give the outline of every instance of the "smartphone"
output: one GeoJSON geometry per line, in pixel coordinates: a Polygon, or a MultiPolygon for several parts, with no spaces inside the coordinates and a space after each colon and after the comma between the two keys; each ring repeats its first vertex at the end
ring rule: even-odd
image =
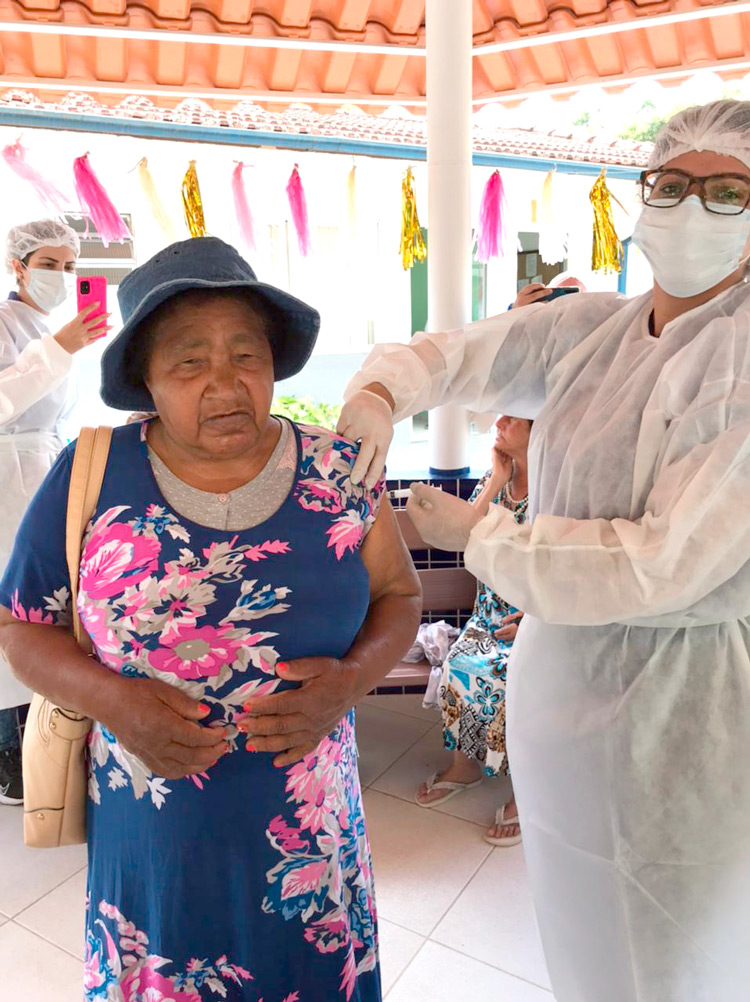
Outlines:
{"type": "MultiPolygon", "coordinates": [[[[88,306],[98,303],[99,307],[92,313],[92,318],[107,314],[107,281],[105,277],[86,277],[78,276],[77,281],[77,308],[79,313],[88,306]]],[[[106,326],[106,320],[92,329],[96,330],[106,326]]]]}
{"type": "Polygon", "coordinates": [[[576,287],[562,287],[551,290],[549,294],[544,297],[542,297],[536,302],[549,302],[566,295],[570,294],[579,293],[580,289],[576,287]]]}

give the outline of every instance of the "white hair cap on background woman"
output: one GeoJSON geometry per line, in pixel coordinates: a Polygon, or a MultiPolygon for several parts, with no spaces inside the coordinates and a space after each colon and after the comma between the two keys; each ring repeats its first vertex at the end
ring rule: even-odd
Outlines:
{"type": "Polygon", "coordinates": [[[6,240],[6,267],[9,273],[13,272],[12,260],[23,261],[28,255],[43,247],[69,247],[78,258],[80,251],[80,241],[78,235],[70,226],[53,219],[43,219],[26,223],[10,228],[6,240]]]}
{"type": "Polygon", "coordinates": [[[648,169],[656,169],[673,159],[686,153],[708,151],[738,159],[750,169],[750,102],[726,99],[686,109],[676,115],[662,127],[656,138],[654,148],[649,160],[648,169]]]}

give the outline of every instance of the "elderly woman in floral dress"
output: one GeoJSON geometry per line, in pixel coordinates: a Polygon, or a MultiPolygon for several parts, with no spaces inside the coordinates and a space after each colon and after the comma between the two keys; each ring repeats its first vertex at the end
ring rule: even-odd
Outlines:
{"type": "MultiPolygon", "coordinates": [[[[509,776],[505,737],[507,665],[523,612],[510,605],[483,583],[479,581],[475,607],[471,617],[449,652],[444,664],[439,694],[445,748],[454,754],[448,768],[424,782],[416,793],[416,801],[420,807],[432,808],[479,784],[486,778],[509,776]]],[[[496,422],[497,433],[492,452],[492,467],[478,483],[470,501],[482,515],[487,515],[492,504],[500,505],[511,513],[517,524],[525,523],[528,506],[527,458],[531,421],[502,415],[496,422]]],[[[496,813],[494,821],[485,834],[486,840],[495,846],[510,847],[522,841],[517,809],[511,787],[511,797],[496,813]]]]}
{"type": "Polygon", "coordinates": [[[0,591],[0,640],[15,673],[33,689],[96,720],[90,737],[89,882],[84,999],[90,1002],[202,1002],[219,997],[231,1002],[379,1002],[381,997],[372,870],[356,764],[353,706],[399,659],[416,633],[420,609],[418,581],[379,483],[372,489],[352,486],[349,476],[358,448],[327,430],[294,425],[269,414],[275,381],[302,369],[313,347],[320,319],[313,309],[259,281],[234,249],[210,237],[171,246],[131,274],[119,288],[125,326],[103,357],[103,398],[121,410],[155,410],[156,418],[116,429],[99,501],[82,543],[78,607],[97,659],[84,657],[68,630],[70,584],[65,563],[65,506],[74,446],[64,452],[30,506],[0,591]]]}

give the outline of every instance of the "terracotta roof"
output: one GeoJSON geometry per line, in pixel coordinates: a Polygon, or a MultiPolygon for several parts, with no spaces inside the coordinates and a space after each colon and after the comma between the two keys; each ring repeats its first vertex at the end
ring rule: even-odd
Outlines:
{"type": "MultiPolygon", "coordinates": [[[[217,110],[202,100],[186,99],[170,109],[158,106],[148,98],[132,95],[114,106],[101,103],[89,94],[71,93],[58,102],[44,104],[37,95],[27,91],[12,90],[0,95],[0,121],[3,109],[84,115],[242,130],[302,137],[317,136],[379,144],[424,147],[426,143],[425,118],[394,109],[374,117],[355,107],[344,107],[324,115],[307,106],[292,105],[281,111],[270,111],[248,100],[241,101],[228,110],[217,110]]],[[[475,123],[473,130],[474,152],[519,157],[545,158],[560,161],[616,165],[639,168],[646,165],[653,144],[601,137],[580,129],[567,132],[545,132],[523,129],[491,128],[475,123]]]]}
{"type": "MultiPolygon", "coordinates": [[[[425,103],[424,0],[118,0],[0,0],[0,71],[7,85],[45,90],[57,101],[72,89],[90,91],[108,103],[117,103],[127,94],[144,94],[168,107],[187,96],[204,97],[222,107],[248,95],[269,105],[304,99],[318,108],[352,101],[375,107],[394,102],[417,108],[425,103]]],[[[728,75],[748,72],[750,56],[750,5],[721,0],[472,0],[475,32],[474,95],[477,100],[515,100],[539,89],[557,88],[563,92],[593,83],[620,84],[645,76],[681,73],[708,67],[728,75]]]]}

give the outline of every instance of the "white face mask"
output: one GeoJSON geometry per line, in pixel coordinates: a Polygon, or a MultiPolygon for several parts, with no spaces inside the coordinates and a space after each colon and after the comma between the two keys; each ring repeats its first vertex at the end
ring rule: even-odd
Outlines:
{"type": "Polygon", "coordinates": [[[46,312],[50,312],[62,304],[74,290],[76,281],[75,274],[62,271],[54,271],[46,269],[30,269],[25,266],[28,277],[26,291],[28,295],[40,309],[46,312]]]}
{"type": "Polygon", "coordinates": [[[745,248],[750,236],[750,209],[735,215],[707,212],[698,196],[690,196],[673,208],[644,205],[631,239],[641,249],[651,266],[656,282],[667,293],[680,299],[697,295],[715,286],[737,270],[745,256],[745,248]]]}

